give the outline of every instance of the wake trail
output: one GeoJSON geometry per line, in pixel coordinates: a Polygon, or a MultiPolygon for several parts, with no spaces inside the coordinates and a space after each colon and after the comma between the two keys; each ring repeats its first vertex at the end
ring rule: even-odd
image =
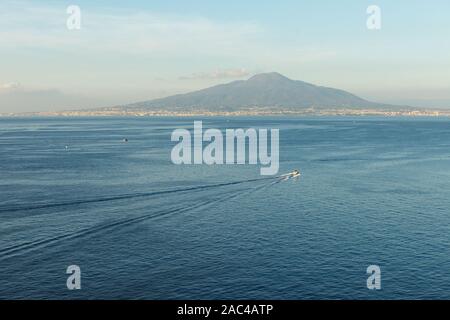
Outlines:
{"type": "Polygon", "coordinates": [[[147,197],[177,193],[217,188],[228,186],[267,180],[271,180],[279,178],[279,176],[275,177],[270,177],[244,180],[232,182],[216,184],[196,186],[182,189],[177,189],[158,191],[143,193],[139,193],[119,195],[101,198],[87,199],[81,199],[68,202],[53,203],[49,203],[32,206],[25,206],[6,207],[0,208],[0,213],[7,212],[27,211],[32,210],[45,209],[58,207],[71,206],[83,204],[97,203],[138,198],[147,197]]]}
{"type": "MultiPolygon", "coordinates": [[[[25,252],[54,244],[64,240],[70,240],[75,239],[109,230],[113,228],[123,227],[141,222],[166,216],[177,213],[178,214],[185,213],[206,207],[216,203],[227,201],[238,197],[264,189],[281,182],[283,180],[279,179],[267,184],[260,185],[246,190],[236,190],[222,197],[211,200],[203,201],[188,207],[184,206],[180,206],[166,210],[162,210],[141,216],[123,219],[118,220],[107,224],[103,224],[81,230],[70,234],[66,234],[36,241],[27,242],[1,249],[0,250],[0,260],[7,259],[25,252]]],[[[254,179],[259,181],[260,179],[254,179]]]]}

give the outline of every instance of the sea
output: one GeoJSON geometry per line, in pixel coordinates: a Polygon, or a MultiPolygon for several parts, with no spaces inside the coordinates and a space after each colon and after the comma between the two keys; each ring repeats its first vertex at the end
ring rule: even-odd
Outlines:
{"type": "Polygon", "coordinates": [[[52,118],[36,117],[32,118],[0,118],[0,299],[375,299],[450,299],[450,118],[354,117],[182,117],[96,117],[52,118]],[[230,129],[237,128],[279,128],[280,175],[298,168],[303,175],[298,179],[282,180],[273,176],[260,176],[260,165],[176,165],[171,162],[172,131],[179,128],[192,129],[194,120],[202,120],[204,128],[230,129]],[[78,266],[80,271],[80,290],[68,290],[68,266],[78,266]],[[367,268],[374,265],[379,267],[379,288],[369,288],[367,268]]]}

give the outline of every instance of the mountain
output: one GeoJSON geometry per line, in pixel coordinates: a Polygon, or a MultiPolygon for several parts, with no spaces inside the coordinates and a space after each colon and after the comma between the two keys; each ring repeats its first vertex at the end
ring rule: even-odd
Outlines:
{"type": "Polygon", "coordinates": [[[387,108],[392,106],[368,101],[350,93],[342,90],[314,85],[303,81],[292,80],[276,72],[256,75],[247,80],[234,81],[230,83],[218,85],[198,91],[176,95],[154,100],[140,102],[124,106],[128,110],[132,109],[149,110],[167,110],[179,112],[196,110],[221,111],[232,111],[245,110],[250,108],[301,110],[308,108],[326,109],[337,108],[357,109],[362,108],[387,108]]]}

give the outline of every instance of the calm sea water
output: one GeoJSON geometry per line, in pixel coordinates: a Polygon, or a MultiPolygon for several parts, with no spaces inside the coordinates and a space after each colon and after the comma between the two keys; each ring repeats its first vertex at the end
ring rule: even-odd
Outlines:
{"type": "Polygon", "coordinates": [[[171,143],[170,134],[174,128],[192,128],[193,119],[185,118],[74,118],[0,119],[0,298],[129,299],[387,299],[450,298],[450,121],[445,119],[317,118],[205,118],[203,126],[218,128],[280,128],[280,174],[298,168],[304,173],[301,180],[272,184],[272,180],[246,181],[261,178],[258,166],[174,166],[170,160],[171,143]],[[382,275],[382,291],[372,291],[366,288],[366,268],[372,264],[380,265],[382,275]],[[66,288],[66,267],[74,264],[80,266],[82,274],[82,290],[70,291],[66,288]]]}

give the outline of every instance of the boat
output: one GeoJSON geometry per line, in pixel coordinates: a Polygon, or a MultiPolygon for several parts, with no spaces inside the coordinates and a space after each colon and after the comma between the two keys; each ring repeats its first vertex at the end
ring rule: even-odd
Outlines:
{"type": "Polygon", "coordinates": [[[289,173],[281,175],[280,178],[284,179],[282,180],[287,180],[291,178],[296,178],[301,176],[301,175],[300,171],[296,169],[289,173]]]}
{"type": "Polygon", "coordinates": [[[299,177],[301,174],[299,170],[295,170],[290,173],[290,177],[299,177]]]}

